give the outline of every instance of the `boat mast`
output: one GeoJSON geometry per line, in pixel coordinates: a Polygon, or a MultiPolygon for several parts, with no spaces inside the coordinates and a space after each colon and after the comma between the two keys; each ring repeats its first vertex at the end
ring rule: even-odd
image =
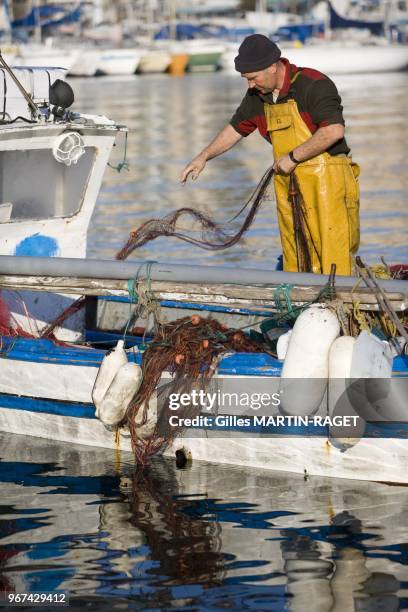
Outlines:
{"type": "Polygon", "coordinates": [[[40,17],[40,11],[39,0],[32,0],[33,13],[34,19],[34,41],[39,44],[42,42],[42,37],[40,17]]]}

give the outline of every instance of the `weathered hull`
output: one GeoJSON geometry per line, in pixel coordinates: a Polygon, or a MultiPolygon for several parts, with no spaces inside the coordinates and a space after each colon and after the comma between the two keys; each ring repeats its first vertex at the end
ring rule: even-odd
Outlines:
{"type": "MultiPolygon", "coordinates": [[[[279,435],[267,438],[258,437],[252,438],[245,434],[240,438],[228,436],[228,432],[214,437],[203,432],[201,438],[181,436],[165,451],[165,455],[173,455],[178,448],[184,447],[191,451],[192,459],[240,466],[330,477],[387,482],[408,483],[408,440],[389,438],[362,439],[355,446],[344,452],[333,446],[327,438],[279,435]]],[[[33,436],[52,440],[131,452],[130,438],[120,434],[119,443],[115,442],[115,433],[108,431],[95,416],[91,416],[92,406],[69,404],[66,408],[70,415],[53,414],[54,404],[36,399],[27,400],[20,398],[20,402],[6,402],[4,396],[0,396],[0,431],[33,436]],[[82,412],[85,416],[71,416],[75,412],[82,412]],[[25,409],[17,409],[18,403],[25,409]]]]}
{"type": "MultiPolygon", "coordinates": [[[[46,340],[19,340],[13,344],[9,339],[3,342],[3,358],[0,363],[0,431],[33,436],[64,442],[131,451],[130,439],[123,431],[115,440],[115,432],[108,431],[96,417],[91,398],[92,389],[104,351],[94,349],[63,346],[57,346],[46,340]]],[[[191,452],[193,459],[258,468],[350,479],[408,483],[408,440],[402,426],[389,430],[387,437],[364,438],[345,451],[332,444],[324,430],[316,437],[299,427],[295,434],[282,426],[274,430],[274,435],[257,432],[232,432],[232,428],[213,430],[197,429],[193,438],[189,429],[164,452],[171,455],[183,445],[191,452]]],[[[250,376],[252,380],[268,377],[277,383],[280,372],[281,363],[266,355],[249,355],[237,354],[219,365],[219,375],[237,382],[244,377],[250,376]]],[[[404,359],[395,360],[396,373],[399,377],[407,375],[404,359]]],[[[140,354],[136,354],[135,360],[140,360],[140,354]]]]}

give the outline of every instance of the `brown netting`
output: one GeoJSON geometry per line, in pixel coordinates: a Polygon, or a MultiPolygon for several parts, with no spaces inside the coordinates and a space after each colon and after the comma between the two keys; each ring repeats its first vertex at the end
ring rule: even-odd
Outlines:
{"type": "MultiPolygon", "coordinates": [[[[174,464],[167,461],[158,460],[148,469],[136,468],[132,475],[127,491],[122,485],[122,494],[128,503],[131,515],[129,521],[143,537],[150,551],[150,558],[157,563],[148,569],[150,577],[160,576],[160,585],[164,588],[154,590],[158,600],[155,609],[171,609],[173,601],[170,588],[176,584],[201,584],[207,588],[223,583],[226,571],[221,535],[222,530],[216,515],[211,511],[212,501],[200,495],[193,500],[181,494],[184,490],[177,479],[174,464]],[[212,518],[202,518],[199,513],[190,513],[186,510],[196,504],[204,507],[208,504],[208,512],[212,518]]],[[[153,606],[150,594],[149,604],[153,606]]]]}
{"type": "MultiPolygon", "coordinates": [[[[128,409],[126,417],[131,436],[133,450],[138,464],[145,464],[149,457],[163,448],[180,432],[169,425],[169,417],[171,413],[168,406],[170,393],[190,393],[193,388],[207,390],[219,360],[228,352],[258,352],[268,350],[265,346],[250,339],[240,330],[230,329],[210,317],[204,318],[197,315],[191,317],[185,317],[171,323],[160,326],[149,347],[143,354],[142,365],[142,384],[128,409]],[[157,421],[150,431],[142,430],[149,418],[149,401],[156,391],[157,397],[157,421]],[[164,372],[169,372],[172,376],[168,383],[158,387],[164,372]]],[[[183,418],[199,415],[200,407],[189,405],[176,413],[183,418]]]]}
{"type": "Polygon", "coordinates": [[[289,198],[292,205],[292,209],[294,229],[296,248],[298,272],[311,272],[312,268],[307,235],[306,210],[305,212],[304,203],[296,177],[294,172],[290,175],[289,184],[289,198]]]}
{"type": "MultiPolygon", "coordinates": [[[[251,225],[261,204],[274,173],[273,169],[269,168],[265,173],[254,191],[248,200],[235,216],[227,222],[227,225],[238,219],[246,208],[251,207],[240,228],[235,233],[231,233],[231,229],[225,230],[222,224],[217,223],[202,213],[191,208],[182,208],[160,219],[153,219],[146,222],[131,233],[126,243],[114,258],[124,261],[135,249],[160,236],[172,236],[191,243],[202,248],[213,250],[219,250],[228,248],[236,244],[251,225]],[[177,230],[177,221],[189,218],[201,225],[201,240],[177,230]]],[[[39,337],[50,337],[56,326],[61,325],[68,317],[77,312],[85,305],[85,299],[81,296],[66,309],[42,331],[39,337]]]]}
{"type": "Polygon", "coordinates": [[[273,168],[269,168],[265,173],[255,190],[242,208],[228,223],[236,220],[249,205],[251,207],[239,229],[234,233],[223,228],[222,224],[214,222],[211,218],[199,211],[189,208],[182,208],[160,219],[151,219],[132,232],[123,248],[117,253],[116,259],[122,260],[127,258],[133,251],[160,236],[172,236],[208,250],[219,250],[228,248],[236,244],[251,225],[263,199],[268,186],[274,174],[273,168]],[[188,220],[196,222],[201,229],[201,240],[179,230],[177,226],[180,220],[188,220]]]}

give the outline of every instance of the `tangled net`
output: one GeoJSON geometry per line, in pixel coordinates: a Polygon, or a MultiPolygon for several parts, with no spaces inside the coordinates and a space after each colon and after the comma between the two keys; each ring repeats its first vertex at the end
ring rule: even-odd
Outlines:
{"type": "Polygon", "coordinates": [[[172,236],[208,250],[219,250],[228,248],[236,244],[251,225],[262,201],[268,186],[274,174],[273,168],[269,168],[265,173],[255,190],[242,208],[228,223],[237,219],[249,205],[249,211],[238,231],[232,234],[224,230],[221,224],[217,223],[202,212],[189,208],[182,208],[160,219],[152,219],[144,223],[137,229],[131,232],[128,240],[122,249],[116,254],[116,259],[121,260],[125,259],[136,249],[160,236],[172,236]],[[198,223],[201,228],[202,239],[195,238],[177,229],[177,224],[180,220],[189,217],[198,223]]]}
{"type": "Polygon", "coordinates": [[[155,567],[150,570],[151,575],[166,576],[163,589],[157,591],[157,609],[172,608],[171,586],[182,580],[183,584],[206,584],[207,588],[216,585],[222,584],[226,574],[221,527],[213,508],[213,501],[200,497],[192,501],[191,496],[180,495],[184,490],[180,486],[172,463],[158,461],[148,470],[137,467],[133,472],[127,491],[123,486],[121,491],[130,514],[129,523],[143,534],[144,540],[150,551],[150,558],[160,560],[160,567],[155,567]],[[205,517],[210,513],[215,516],[210,521],[205,517]]]}
{"type": "MultiPolygon", "coordinates": [[[[151,455],[155,454],[170,442],[181,431],[169,425],[169,395],[176,393],[190,393],[193,388],[207,389],[220,359],[230,352],[250,352],[268,351],[267,347],[250,339],[241,330],[229,329],[214,319],[194,315],[190,317],[185,317],[168,324],[160,326],[149,347],[143,354],[142,365],[142,384],[128,409],[126,417],[131,436],[132,447],[137,463],[144,465],[151,455]],[[157,391],[157,420],[149,432],[143,432],[143,428],[149,421],[149,401],[157,391]],[[164,371],[169,371],[172,377],[169,383],[158,387],[164,371]]],[[[191,405],[178,410],[178,416],[186,417],[197,416],[201,407],[191,405]]]]}
{"type": "Polygon", "coordinates": [[[293,222],[295,242],[296,246],[297,264],[299,272],[311,272],[312,270],[311,258],[309,250],[307,231],[307,224],[306,213],[303,198],[294,172],[290,174],[289,183],[289,196],[292,206],[293,222]]]}

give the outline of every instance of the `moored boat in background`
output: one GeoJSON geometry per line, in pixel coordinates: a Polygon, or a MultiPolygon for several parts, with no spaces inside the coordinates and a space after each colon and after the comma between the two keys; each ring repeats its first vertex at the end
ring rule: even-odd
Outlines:
{"type": "MultiPolygon", "coordinates": [[[[390,43],[384,40],[377,44],[336,41],[318,40],[304,45],[290,46],[280,43],[283,57],[287,58],[290,62],[300,67],[310,67],[329,75],[392,72],[405,70],[408,66],[408,46],[390,43]]],[[[229,49],[224,53],[221,63],[222,69],[231,72],[235,71],[234,60],[238,52],[238,45],[230,45],[229,49]]]]}

